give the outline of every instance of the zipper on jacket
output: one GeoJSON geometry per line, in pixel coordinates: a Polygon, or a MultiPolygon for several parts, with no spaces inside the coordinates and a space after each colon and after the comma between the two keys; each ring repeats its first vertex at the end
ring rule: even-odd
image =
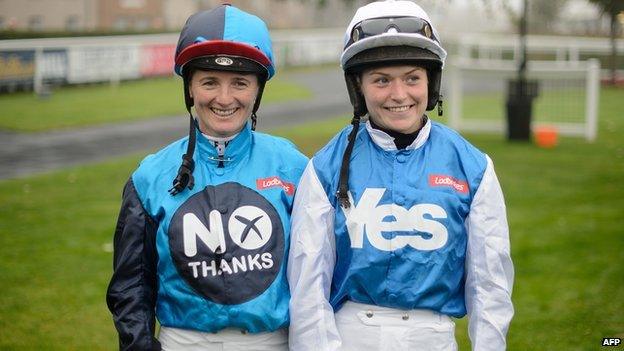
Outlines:
{"type": "Polygon", "coordinates": [[[219,168],[223,168],[224,166],[224,160],[225,149],[228,143],[227,141],[215,141],[215,147],[217,151],[218,160],[218,164],[217,167],[219,168]]]}

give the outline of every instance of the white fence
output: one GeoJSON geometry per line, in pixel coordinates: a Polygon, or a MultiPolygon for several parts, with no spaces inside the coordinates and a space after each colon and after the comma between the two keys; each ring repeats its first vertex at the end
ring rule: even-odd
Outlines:
{"type": "MultiPolygon", "coordinates": [[[[0,41],[0,91],[25,90],[31,89],[38,93],[45,93],[48,84],[74,84],[110,81],[113,85],[122,80],[154,76],[172,75],[174,50],[177,40],[177,34],[63,38],[0,41]]],[[[528,53],[546,55],[550,62],[530,61],[529,66],[530,78],[539,80],[542,93],[536,100],[537,111],[534,115],[534,125],[547,124],[556,126],[563,135],[583,135],[588,141],[596,139],[598,98],[600,74],[598,61],[585,61],[593,55],[604,57],[609,55],[610,47],[608,39],[528,36],[528,53]],[[555,91],[565,92],[556,97],[555,91]]],[[[514,76],[519,56],[519,42],[517,36],[475,35],[463,35],[444,42],[450,53],[448,65],[445,70],[443,87],[450,102],[450,125],[460,130],[487,131],[505,131],[504,91],[505,82],[514,76]],[[496,108],[483,116],[469,116],[464,113],[463,98],[474,93],[474,82],[482,95],[491,95],[483,101],[495,101],[496,108]]],[[[337,29],[272,31],[275,59],[278,66],[299,66],[331,63],[337,66],[342,48],[342,29],[337,29]]],[[[619,39],[618,46],[624,48],[624,40],[619,39]]]]}
{"type": "MultiPolygon", "coordinates": [[[[96,37],[14,40],[0,41],[0,90],[33,89],[38,92],[47,83],[70,84],[110,81],[116,83],[122,80],[173,74],[173,60],[177,38],[175,34],[156,35],[96,37]]],[[[273,31],[275,61],[278,66],[299,66],[323,64],[329,62],[337,64],[342,47],[342,33],[332,29],[323,30],[273,31]]]]}
{"type": "MultiPolygon", "coordinates": [[[[557,36],[543,36],[529,35],[527,39],[527,48],[529,55],[540,56],[539,60],[555,61],[564,65],[570,62],[586,61],[590,57],[608,57],[611,52],[611,44],[608,38],[575,37],[557,36]]],[[[486,34],[464,34],[451,42],[456,46],[457,57],[462,59],[507,60],[519,61],[521,56],[520,47],[520,41],[518,35],[486,34]]],[[[616,46],[621,54],[624,44],[624,39],[616,39],[616,46]]]]}
{"type": "MultiPolygon", "coordinates": [[[[600,74],[600,65],[596,59],[583,62],[568,63],[533,61],[528,64],[527,79],[538,81],[539,93],[533,104],[533,126],[547,125],[556,127],[562,135],[584,136],[589,142],[595,140],[597,133],[600,74]]],[[[461,131],[502,132],[506,130],[505,111],[506,84],[511,79],[516,79],[517,65],[514,61],[459,59],[448,66],[447,77],[449,85],[449,125],[461,131]],[[464,97],[469,96],[482,105],[466,108],[464,97]],[[469,116],[465,114],[466,110],[475,111],[469,116]]]]}
{"type": "MultiPolygon", "coordinates": [[[[37,88],[49,83],[69,84],[83,82],[111,81],[172,74],[173,56],[178,34],[153,34],[149,35],[37,39],[0,41],[0,89],[7,90],[18,88],[37,88]]],[[[331,63],[337,65],[342,48],[343,30],[334,28],[311,30],[272,30],[275,58],[278,66],[299,66],[331,63]]],[[[593,56],[608,57],[610,50],[608,38],[560,37],[528,36],[528,52],[542,54],[562,65],[572,62],[583,61],[593,56]]],[[[516,61],[519,56],[519,41],[516,35],[461,34],[461,36],[451,37],[443,43],[450,53],[450,58],[507,60],[516,61]]],[[[624,40],[618,39],[618,48],[624,47],[624,40]]]]}

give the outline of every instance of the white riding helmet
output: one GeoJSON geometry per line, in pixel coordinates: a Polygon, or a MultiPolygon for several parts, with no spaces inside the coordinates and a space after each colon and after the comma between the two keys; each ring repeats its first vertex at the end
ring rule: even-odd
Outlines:
{"type": "Polygon", "coordinates": [[[387,0],[374,2],[359,8],[347,28],[344,39],[344,50],[341,56],[341,65],[345,73],[348,88],[351,99],[357,114],[366,114],[365,105],[354,84],[356,75],[367,67],[388,64],[413,63],[425,66],[429,76],[429,98],[427,110],[433,110],[439,99],[441,73],[447,54],[440,42],[439,36],[428,15],[419,5],[410,1],[387,0]]]}

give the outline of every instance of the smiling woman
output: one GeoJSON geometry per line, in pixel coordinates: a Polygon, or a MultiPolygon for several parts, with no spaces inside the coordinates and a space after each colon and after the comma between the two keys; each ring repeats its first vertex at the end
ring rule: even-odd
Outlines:
{"type": "Polygon", "coordinates": [[[423,126],[423,118],[428,102],[428,85],[426,69],[416,66],[390,66],[373,68],[364,70],[361,76],[361,89],[365,99],[367,110],[372,121],[382,128],[408,134],[418,131],[423,126]]]}
{"type": "Polygon", "coordinates": [[[175,55],[175,72],[184,79],[184,100],[190,121],[189,136],[173,143],[143,160],[126,184],[114,238],[114,272],[107,291],[107,305],[113,316],[122,350],[180,350],[185,349],[220,350],[224,349],[286,350],[289,294],[285,273],[294,190],[263,182],[273,178],[276,184],[297,184],[308,159],[287,140],[256,132],[256,116],[266,82],[275,74],[271,42],[265,22],[228,4],[197,13],[189,18],[181,32],[175,55]],[[161,326],[159,334],[155,335],[156,318],[161,326]]]}
{"type": "Polygon", "coordinates": [[[256,75],[231,72],[196,70],[192,75],[189,89],[190,95],[194,102],[200,130],[205,134],[220,137],[229,137],[239,132],[244,126],[251,113],[257,97],[259,87],[256,75]]]}
{"type": "Polygon", "coordinates": [[[513,312],[511,293],[513,274],[504,200],[491,159],[455,132],[425,115],[440,102],[440,84],[446,53],[426,12],[412,1],[376,1],[359,8],[345,32],[345,44],[341,62],[354,112],[351,126],[344,129],[311,159],[299,184],[293,209],[292,242],[288,272],[291,291],[290,347],[295,350],[390,350],[457,351],[454,319],[469,314],[469,333],[475,350],[505,350],[506,334],[513,312]],[[365,125],[359,125],[363,117],[369,117],[365,125]]]}

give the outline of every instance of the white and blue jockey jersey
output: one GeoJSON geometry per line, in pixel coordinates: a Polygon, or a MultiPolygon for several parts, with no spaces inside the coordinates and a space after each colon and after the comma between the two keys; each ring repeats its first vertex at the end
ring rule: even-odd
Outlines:
{"type": "Polygon", "coordinates": [[[302,176],[293,207],[291,246],[287,273],[291,290],[289,344],[293,350],[340,350],[342,343],[334,314],[347,301],[395,309],[399,311],[426,310],[456,317],[469,316],[469,332],[474,350],[501,350],[505,348],[505,337],[513,312],[511,289],[513,282],[513,267],[509,252],[509,235],[502,192],[491,159],[452,130],[428,119],[411,145],[398,151],[392,137],[366,123],[358,132],[349,164],[348,194],[351,206],[342,208],[336,196],[342,159],[351,127],[345,128],[311,159],[302,176]]]}
{"type": "Polygon", "coordinates": [[[198,133],[195,155],[194,186],[192,190],[186,189],[173,197],[167,192],[179,166],[180,158],[187,146],[188,138],[182,139],[143,160],[131,179],[144,211],[156,223],[155,246],[158,253],[156,315],[162,326],[212,332],[228,327],[236,327],[252,332],[274,331],[287,325],[289,293],[285,274],[290,232],[290,218],[295,188],[308,160],[287,140],[255,132],[247,126],[228,143],[221,157],[214,143],[198,133]]]}
{"type": "MultiPolygon", "coordinates": [[[[331,288],[330,302],[336,311],[346,300],[401,309],[428,309],[459,318],[466,314],[464,299],[464,267],[467,239],[465,221],[487,165],[486,156],[463,139],[455,132],[433,121],[430,125],[429,138],[419,147],[400,150],[385,150],[374,143],[362,124],[350,162],[349,192],[351,207],[341,208],[335,195],[342,156],[351,127],[346,128],[312,159],[315,172],[330,202],[336,210],[334,228],[336,251],[336,260],[331,288]]],[[[371,128],[371,133],[380,132],[371,128]]]]}

